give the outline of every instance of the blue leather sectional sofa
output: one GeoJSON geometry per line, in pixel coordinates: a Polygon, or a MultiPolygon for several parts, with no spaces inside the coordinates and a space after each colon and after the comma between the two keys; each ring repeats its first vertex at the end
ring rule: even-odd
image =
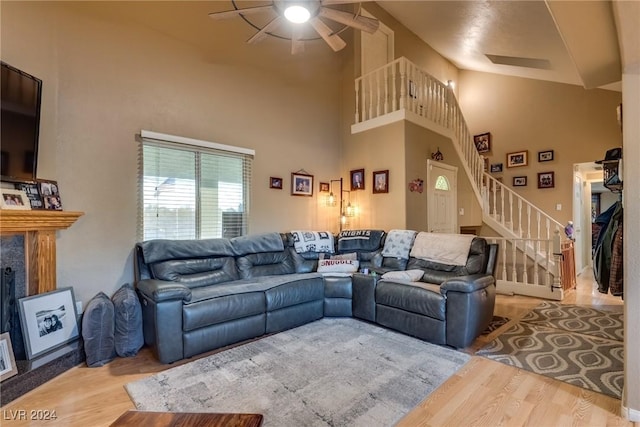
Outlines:
{"type": "Polygon", "coordinates": [[[317,273],[318,260],[326,253],[312,251],[297,253],[291,233],[266,233],[227,239],[189,240],[155,240],[138,243],[136,247],[136,288],[142,304],[145,343],[152,347],[160,362],[169,363],[231,344],[295,327],[324,317],[353,317],[379,324],[434,343],[460,348],[468,346],[485,329],[492,317],[495,300],[495,281],[493,276],[498,248],[479,236],[473,239],[465,266],[442,265],[418,259],[385,258],[382,254],[386,233],[381,230],[362,230],[354,233],[367,237],[362,239],[336,238],[335,254],[355,253],[361,268],[378,274],[317,273]],[[421,269],[424,273],[420,282],[381,278],[384,272],[408,269],[421,269]]]}

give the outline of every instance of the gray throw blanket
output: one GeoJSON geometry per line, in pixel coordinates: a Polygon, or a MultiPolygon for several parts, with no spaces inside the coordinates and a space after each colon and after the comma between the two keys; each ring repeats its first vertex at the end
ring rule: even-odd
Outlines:
{"type": "Polygon", "coordinates": [[[377,250],[381,247],[381,243],[385,233],[383,230],[343,230],[338,237],[338,251],[341,253],[353,251],[362,252],[369,251],[369,252],[377,250]]]}

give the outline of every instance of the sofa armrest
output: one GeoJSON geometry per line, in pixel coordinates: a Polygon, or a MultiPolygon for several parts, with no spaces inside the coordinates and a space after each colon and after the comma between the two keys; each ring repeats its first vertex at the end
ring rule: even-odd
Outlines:
{"type": "Polygon", "coordinates": [[[191,289],[184,285],[176,282],[166,281],[154,279],[148,279],[137,282],[136,286],[139,292],[155,302],[159,302],[173,300],[191,301],[191,289]]]}
{"type": "Polygon", "coordinates": [[[495,279],[492,275],[484,274],[473,274],[475,275],[460,276],[449,279],[442,283],[440,287],[441,292],[444,296],[449,291],[465,293],[471,293],[486,288],[495,283],[495,279]]]}

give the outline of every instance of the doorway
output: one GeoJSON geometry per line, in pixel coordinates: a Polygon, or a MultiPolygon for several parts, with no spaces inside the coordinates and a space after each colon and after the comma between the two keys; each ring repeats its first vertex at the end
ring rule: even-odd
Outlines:
{"type": "Polygon", "coordinates": [[[592,268],[592,252],[594,240],[598,231],[594,231],[593,222],[598,215],[606,210],[617,201],[617,195],[603,186],[603,175],[601,166],[593,162],[574,164],[573,212],[574,230],[576,237],[575,247],[576,269],[578,275],[583,272],[585,268],[592,268]]]}
{"type": "Polygon", "coordinates": [[[427,159],[427,223],[429,232],[452,233],[458,233],[457,198],[457,167],[434,161],[427,159]]]}

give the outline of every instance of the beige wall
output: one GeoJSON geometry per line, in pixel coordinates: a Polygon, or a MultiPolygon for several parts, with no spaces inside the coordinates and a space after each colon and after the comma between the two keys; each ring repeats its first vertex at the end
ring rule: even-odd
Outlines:
{"type": "MultiPolygon", "coordinates": [[[[340,103],[340,74],[335,72],[341,65],[342,57],[327,49],[325,63],[301,73],[287,72],[292,68],[289,44],[281,49],[283,73],[261,67],[250,55],[239,59],[236,66],[218,55],[217,62],[210,61],[192,46],[135,23],[100,13],[100,4],[2,2],[2,60],[43,79],[43,102],[38,177],[58,180],[64,209],[86,212],[74,226],[58,234],[58,286],[74,286],[77,298],[86,301],[99,291],[109,294],[123,283],[133,280],[132,249],[136,241],[138,149],[135,135],[144,129],[255,149],[249,232],[284,231],[299,228],[325,228],[331,225],[331,218],[317,193],[317,183],[338,176],[341,140],[340,103]],[[317,179],[313,197],[290,197],[290,172],[305,169],[317,179]],[[269,176],[284,177],[284,190],[268,189],[269,176]]],[[[229,46],[229,55],[235,59],[240,54],[229,46]]],[[[117,7],[141,6],[132,3],[121,3],[117,7]]],[[[296,59],[303,65],[305,58],[296,59]]]]}
{"type": "Polygon", "coordinates": [[[622,102],[621,93],[599,89],[587,90],[577,86],[469,71],[460,71],[459,100],[462,111],[472,134],[491,132],[491,152],[487,154],[491,163],[503,163],[503,173],[494,176],[502,176],[504,184],[511,186],[513,176],[528,176],[527,187],[515,187],[514,190],[563,224],[572,218],[573,164],[603,159],[606,149],[622,145],[622,136],[616,118],[616,107],[622,102]],[[528,167],[506,168],[506,153],[528,150],[528,167]],[[551,189],[537,189],[537,174],[549,171],[555,172],[555,187],[551,189]],[[544,150],[554,150],[554,161],[538,163],[537,153],[544,150]],[[556,204],[561,204],[561,211],[556,210],[556,204]]]}

